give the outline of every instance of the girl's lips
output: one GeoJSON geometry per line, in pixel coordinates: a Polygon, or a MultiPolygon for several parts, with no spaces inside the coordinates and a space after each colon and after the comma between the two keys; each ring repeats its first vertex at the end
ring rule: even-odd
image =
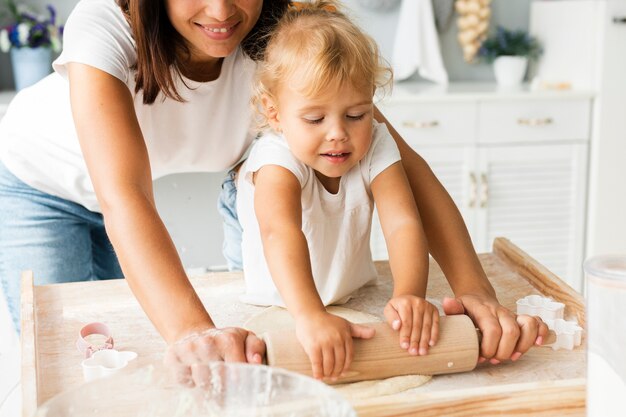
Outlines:
{"type": "Polygon", "coordinates": [[[339,164],[344,162],[349,159],[350,153],[328,153],[326,154],[321,154],[321,156],[331,163],[339,164]]]}

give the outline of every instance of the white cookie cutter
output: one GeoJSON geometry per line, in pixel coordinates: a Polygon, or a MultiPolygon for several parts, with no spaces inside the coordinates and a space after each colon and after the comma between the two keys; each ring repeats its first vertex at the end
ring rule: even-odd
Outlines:
{"type": "Polygon", "coordinates": [[[518,315],[523,315],[539,316],[543,321],[563,319],[564,309],[564,304],[553,300],[547,297],[543,297],[539,295],[530,295],[516,301],[518,315]]]}
{"type": "Polygon", "coordinates": [[[582,327],[580,327],[576,321],[568,321],[561,319],[557,319],[553,320],[544,320],[550,329],[556,333],[556,341],[549,346],[554,350],[557,350],[561,348],[571,350],[575,347],[580,345],[582,340],[582,327]]]}
{"type": "Polygon", "coordinates": [[[94,352],[91,357],[82,361],[83,376],[86,382],[95,379],[111,375],[127,366],[129,362],[137,358],[137,353],[130,351],[118,351],[114,349],[107,349],[94,352]]]}

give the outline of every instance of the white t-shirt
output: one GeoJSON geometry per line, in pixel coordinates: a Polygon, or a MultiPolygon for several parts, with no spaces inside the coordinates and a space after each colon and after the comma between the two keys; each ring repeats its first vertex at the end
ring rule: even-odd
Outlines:
{"type": "Polygon", "coordinates": [[[325,305],[345,302],[354,291],[365,285],[375,282],[377,273],[372,260],[369,243],[372,216],[374,204],[371,188],[372,179],[401,158],[398,149],[385,124],[374,123],[373,142],[365,157],[341,178],[337,194],[329,193],[317,178],[313,169],[296,159],[291,152],[284,137],[270,133],[263,136],[255,143],[248,158],[241,168],[238,181],[237,211],[243,230],[242,252],[246,292],[241,298],[244,302],[259,305],[285,305],[272,279],[265,259],[259,227],[254,210],[254,186],[252,182],[253,173],[266,165],[276,165],[289,169],[301,184],[302,228],[308,244],[314,281],[319,295],[325,305]]]}
{"type": "Polygon", "coordinates": [[[93,211],[100,211],[80,148],[71,113],[66,64],[72,62],[87,64],[113,75],[127,85],[133,96],[137,117],[148,149],[153,179],[172,173],[221,171],[235,164],[252,142],[250,98],[252,79],[256,64],[239,49],[223,60],[220,77],[212,82],[200,83],[186,79],[177,83],[178,91],[187,102],[179,102],[159,95],[153,105],[144,105],[142,92],[135,94],[135,71],[130,69],[136,61],[135,43],[129,26],[115,0],[81,0],[72,12],[65,26],[63,52],[53,65],[56,72],[33,86],[19,92],[10,105],[0,125],[0,159],[11,172],[27,184],[41,191],[76,202],[93,211]]]}

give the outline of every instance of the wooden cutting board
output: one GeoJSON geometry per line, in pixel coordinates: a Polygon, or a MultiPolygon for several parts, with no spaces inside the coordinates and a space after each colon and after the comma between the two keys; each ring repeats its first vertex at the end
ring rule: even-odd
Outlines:
{"type": "MultiPolygon", "coordinates": [[[[80,385],[83,381],[80,363],[83,358],[74,346],[78,331],[86,323],[96,321],[107,323],[111,329],[117,349],[138,352],[138,365],[160,361],[166,346],[139,306],[124,280],[104,281],[32,286],[32,275],[25,274],[22,292],[22,369],[23,415],[31,417],[38,405],[60,392],[80,385]]],[[[469,416],[482,415],[584,416],[585,412],[585,353],[584,344],[572,351],[553,351],[549,347],[534,348],[517,362],[496,366],[482,365],[472,372],[437,376],[423,387],[406,393],[385,397],[357,400],[353,403],[360,416],[469,416]]],[[[515,311],[515,300],[530,294],[543,294],[566,304],[565,315],[575,317],[584,328],[585,323],[583,298],[564,282],[506,239],[499,238],[494,241],[493,252],[480,255],[481,263],[494,286],[503,305],[515,311]]],[[[240,303],[237,298],[243,293],[245,285],[241,273],[213,273],[192,278],[192,283],[218,326],[242,325],[249,317],[264,309],[240,303]]],[[[387,262],[378,262],[377,266],[380,278],[378,285],[361,289],[347,307],[380,316],[392,290],[391,273],[387,262]]],[[[431,260],[427,295],[431,299],[439,299],[452,293],[438,265],[431,260]]]]}

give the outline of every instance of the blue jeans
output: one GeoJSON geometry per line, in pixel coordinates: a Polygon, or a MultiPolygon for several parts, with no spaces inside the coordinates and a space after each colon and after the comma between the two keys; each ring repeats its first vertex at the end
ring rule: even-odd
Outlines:
{"type": "Polygon", "coordinates": [[[218,201],[218,211],[221,215],[223,219],[224,240],[223,243],[223,255],[227,262],[228,269],[231,271],[243,270],[241,242],[242,244],[242,228],[238,219],[236,207],[236,202],[237,192],[235,178],[236,180],[236,172],[232,169],[222,183],[222,187],[218,201]]]}
{"type": "Polygon", "coordinates": [[[36,190],[17,178],[0,162],[0,278],[11,316],[16,329],[19,333],[20,297],[20,273],[25,270],[33,270],[35,285],[117,278],[124,278],[115,253],[104,228],[103,216],[99,213],[93,212],[78,204],[36,190]]]}

